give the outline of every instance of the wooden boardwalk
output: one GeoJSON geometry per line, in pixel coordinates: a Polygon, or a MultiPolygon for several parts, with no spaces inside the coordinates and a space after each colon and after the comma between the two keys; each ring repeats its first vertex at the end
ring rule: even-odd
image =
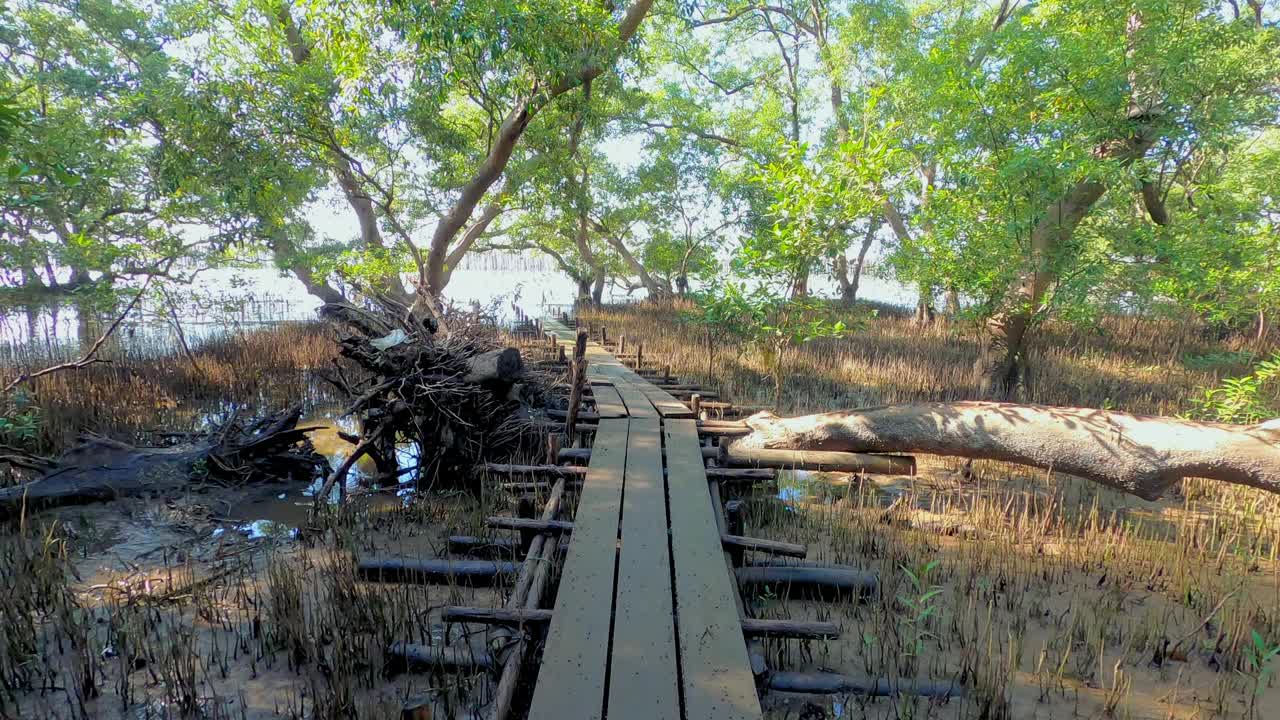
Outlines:
{"type": "MultiPolygon", "coordinates": [[[[758,720],[762,715],[747,652],[730,572],[725,562],[692,411],[676,399],[629,369],[599,344],[587,344],[588,375],[600,421],[584,483],[528,717],[532,720],[569,720],[607,717],[611,720],[758,720]]],[[[543,329],[571,347],[576,332],[552,320],[543,320],[543,329]]]]}

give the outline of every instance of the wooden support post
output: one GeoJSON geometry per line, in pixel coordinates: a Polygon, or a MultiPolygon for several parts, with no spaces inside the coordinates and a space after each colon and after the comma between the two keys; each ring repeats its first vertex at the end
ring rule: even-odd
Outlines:
{"type": "Polygon", "coordinates": [[[691,410],[696,418],[701,419],[701,404],[702,396],[699,394],[695,393],[691,395],[689,405],[691,410]]]}
{"type": "Polygon", "coordinates": [[[555,465],[559,462],[558,458],[561,447],[561,436],[557,433],[550,433],[547,437],[547,453],[545,462],[549,465],[555,465]]]}
{"type": "MultiPolygon", "coordinates": [[[[724,507],[729,535],[745,536],[744,502],[740,500],[733,500],[725,503],[724,507]]],[[[733,566],[738,567],[743,566],[745,548],[739,545],[726,546],[733,566]]]]}
{"type": "MultiPolygon", "coordinates": [[[[532,530],[538,533],[561,533],[572,532],[574,525],[571,521],[535,519],[530,519],[506,516],[491,516],[486,519],[486,524],[490,527],[520,530],[532,530]]],[[[762,540],[758,542],[774,542],[762,540]]]]}
{"type": "Polygon", "coordinates": [[[791,566],[751,566],[739,568],[735,571],[740,586],[768,587],[771,593],[780,596],[811,598],[815,596],[827,599],[838,597],[865,597],[875,592],[879,581],[875,573],[843,568],[791,566]]]}
{"type": "MultiPolygon", "coordinates": [[[[516,515],[520,518],[525,519],[534,519],[536,512],[536,496],[529,494],[525,494],[520,497],[517,503],[516,515]]],[[[533,540],[539,534],[535,529],[520,529],[520,548],[522,555],[527,552],[533,540]]]]}
{"type": "Polygon", "coordinates": [[[600,342],[602,346],[607,344],[608,340],[607,333],[607,326],[602,325],[600,329],[600,342]]]}
{"type": "Polygon", "coordinates": [[[557,361],[563,364],[567,362],[567,360],[564,345],[557,345],[557,361]]]}
{"type": "Polygon", "coordinates": [[[617,353],[619,356],[625,353],[626,347],[626,335],[620,335],[618,344],[617,353]]]}
{"type": "Polygon", "coordinates": [[[357,576],[363,580],[377,582],[391,582],[421,584],[453,584],[482,587],[496,584],[516,573],[516,567],[513,563],[471,560],[430,559],[418,560],[364,558],[357,562],[357,576]]]}
{"type": "Polygon", "coordinates": [[[637,343],[636,357],[636,361],[635,366],[638,371],[643,365],[643,342],[637,343]]]}
{"type": "Polygon", "coordinates": [[[576,430],[575,426],[580,408],[586,374],[585,352],[587,340],[587,332],[579,331],[576,337],[573,360],[572,373],[572,382],[566,426],[566,436],[571,446],[576,444],[576,430]]]}
{"type": "Polygon", "coordinates": [[[672,381],[671,369],[671,365],[669,363],[664,366],[663,375],[663,380],[664,384],[670,384],[672,381]]]}
{"type": "MultiPolygon", "coordinates": [[[[545,588],[548,569],[558,552],[560,544],[557,538],[540,534],[532,543],[525,561],[522,565],[514,589],[504,606],[508,609],[537,609],[541,603],[542,594],[545,588]]],[[[527,644],[522,636],[504,661],[498,684],[495,690],[491,720],[506,720],[510,714],[519,676],[523,667],[527,644]]],[[[558,513],[566,482],[562,477],[554,485],[543,512],[542,519],[550,522],[558,513]]]]}

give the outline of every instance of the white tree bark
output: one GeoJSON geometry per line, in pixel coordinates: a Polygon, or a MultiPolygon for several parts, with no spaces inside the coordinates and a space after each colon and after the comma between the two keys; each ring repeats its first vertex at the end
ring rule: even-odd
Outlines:
{"type": "Polygon", "coordinates": [[[1203,477],[1280,493],[1280,420],[1249,426],[1200,422],[1089,409],[985,402],[958,402],[897,405],[788,418],[761,412],[745,421],[754,432],[736,442],[744,447],[805,449],[853,452],[912,452],[1012,462],[1077,475],[1149,500],[1160,498],[1171,485],[1184,477],[1203,477]]]}

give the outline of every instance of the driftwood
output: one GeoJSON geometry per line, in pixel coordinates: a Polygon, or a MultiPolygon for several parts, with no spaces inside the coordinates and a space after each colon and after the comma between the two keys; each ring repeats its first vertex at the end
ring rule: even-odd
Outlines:
{"type": "Polygon", "coordinates": [[[519,350],[508,347],[483,352],[466,359],[467,373],[461,380],[466,383],[501,383],[509,386],[523,377],[524,368],[519,350]]]}
{"type": "Polygon", "coordinates": [[[1153,501],[1183,477],[1203,477],[1280,493],[1280,420],[1249,426],[1201,422],[1090,409],[982,402],[959,402],[898,405],[789,418],[760,413],[745,421],[755,432],[733,444],[735,449],[781,448],[849,452],[914,452],[1010,462],[1063,472],[1085,478],[1153,501]]]}
{"type": "Polygon", "coordinates": [[[0,490],[0,518],[43,508],[110,501],[118,498],[168,493],[197,488],[203,484],[233,484],[271,480],[309,481],[328,465],[312,448],[305,435],[314,428],[297,428],[301,406],[244,424],[234,417],[213,431],[171,448],[138,447],[100,437],[92,436],[53,461],[53,467],[36,480],[0,490]]]}

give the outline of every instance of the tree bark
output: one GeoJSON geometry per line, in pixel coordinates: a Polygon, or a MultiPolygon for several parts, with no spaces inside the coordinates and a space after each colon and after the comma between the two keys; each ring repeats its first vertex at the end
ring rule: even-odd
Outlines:
{"type": "MultiPolygon", "coordinates": [[[[384,248],[385,244],[378,223],[378,217],[370,194],[363,186],[356,168],[349,155],[334,142],[324,147],[324,152],[328,156],[330,169],[346,200],[356,217],[360,231],[361,246],[365,248],[384,248]]],[[[311,45],[294,20],[287,4],[281,3],[277,10],[277,20],[284,31],[290,56],[296,66],[304,66],[312,59],[311,45]]],[[[401,299],[408,297],[403,283],[398,273],[392,273],[383,279],[386,289],[401,299]]],[[[332,303],[332,294],[318,284],[311,284],[295,271],[295,275],[307,285],[308,291],[326,303],[332,303]]],[[[325,130],[335,137],[332,116],[326,114],[329,110],[326,103],[320,109],[325,130]]],[[[336,91],[336,83],[329,93],[330,98],[336,91]]]]}
{"type": "Polygon", "coordinates": [[[847,257],[842,253],[836,258],[835,269],[835,275],[841,290],[841,299],[844,304],[851,305],[856,301],[861,277],[865,264],[865,260],[879,227],[878,219],[873,219],[870,223],[861,243],[851,274],[847,257]]]}
{"type": "Polygon", "coordinates": [[[603,291],[605,286],[606,276],[604,267],[601,265],[593,268],[594,274],[591,293],[591,300],[593,305],[598,306],[602,304],[603,291]]]}
{"type": "Polygon", "coordinates": [[[734,444],[752,448],[784,448],[858,452],[914,452],[1010,462],[1073,474],[1149,500],[1160,498],[1169,487],[1184,477],[1203,477],[1280,493],[1280,419],[1252,426],[1200,422],[1089,409],[982,402],[959,402],[898,405],[789,418],[760,413],[746,420],[754,432],[734,444]]]}
{"type": "Polygon", "coordinates": [[[621,239],[609,232],[608,228],[597,221],[592,220],[592,224],[600,231],[608,244],[616,250],[630,270],[635,273],[643,286],[649,294],[651,299],[659,299],[667,297],[672,294],[669,287],[663,287],[635,256],[621,239]]]}
{"type": "MultiPolygon", "coordinates": [[[[1025,371],[1024,355],[1028,331],[1048,289],[1057,278],[1054,257],[1106,191],[1107,186],[1098,180],[1087,179],[1075,183],[1062,197],[1047,208],[1031,233],[1028,267],[1011,283],[1001,310],[992,315],[986,322],[988,336],[985,347],[976,365],[980,392],[983,397],[998,399],[1009,397],[1021,381],[1025,371]]],[[[1113,159],[1126,166],[1141,157],[1155,142],[1155,134],[1143,128],[1127,139],[1101,145],[1094,152],[1096,156],[1113,159]]]]}

